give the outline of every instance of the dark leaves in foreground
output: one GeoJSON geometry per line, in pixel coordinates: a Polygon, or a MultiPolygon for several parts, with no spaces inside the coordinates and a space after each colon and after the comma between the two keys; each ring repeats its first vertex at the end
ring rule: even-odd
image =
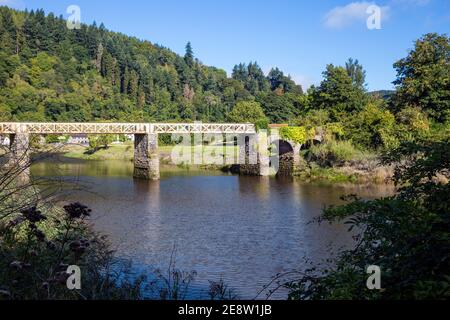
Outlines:
{"type": "Polygon", "coordinates": [[[36,206],[29,208],[22,211],[21,212],[21,213],[25,219],[29,221],[31,223],[37,223],[43,221],[47,219],[44,215],[42,215],[41,211],[37,210],[36,206]]]}
{"type": "Polygon", "coordinates": [[[90,216],[91,211],[88,207],[77,202],[65,206],[63,207],[65,211],[71,219],[77,219],[84,218],[90,216]]]}

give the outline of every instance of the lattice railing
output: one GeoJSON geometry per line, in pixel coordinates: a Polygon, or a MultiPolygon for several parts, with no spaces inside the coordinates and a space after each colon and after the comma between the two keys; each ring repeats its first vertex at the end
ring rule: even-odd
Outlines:
{"type": "Polygon", "coordinates": [[[114,134],[121,134],[144,133],[148,132],[149,124],[114,123],[0,123],[0,133],[24,133],[47,134],[105,134],[109,133],[114,134]]]}
{"type": "Polygon", "coordinates": [[[241,134],[247,133],[251,134],[256,132],[254,124],[221,124],[199,123],[177,123],[179,124],[171,123],[157,123],[153,124],[152,123],[153,133],[176,133],[180,134],[185,133],[227,133],[234,134],[232,133],[241,134]]]}
{"type": "Polygon", "coordinates": [[[129,134],[152,133],[176,133],[180,134],[187,133],[229,133],[242,134],[246,133],[251,134],[256,132],[254,124],[218,124],[196,123],[22,123],[8,122],[6,123],[0,123],[0,134],[28,133],[37,134],[129,134]]]}

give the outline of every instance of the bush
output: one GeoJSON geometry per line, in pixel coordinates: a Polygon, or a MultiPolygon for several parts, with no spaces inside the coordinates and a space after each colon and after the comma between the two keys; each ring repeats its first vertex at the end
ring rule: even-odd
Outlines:
{"type": "Polygon", "coordinates": [[[304,127],[284,127],[280,129],[280,134],[281,138],[287,141],[291,141],[295,143],[302,144],[303,144],[308,140],[312,139],[314,137],[315,133],[315,129],[307,129],[304,127]]]}
{"type": "Polygon", "coordinates": [[[400,141],[415,141],[421,137],[427,134],[430,130],[430,123],[426,114],[419,108],[408,107],[401,110],[396,116],[398,123],[396,131],[400,141]]]}
{"type": "Polygon", "coordinates": [[[241,101],[236,104],[232,110],[228,115],[228,119],[230,122],[241,123],[246,123],[246,122],[255,124],[263,119],[267,119],[261,106],[258,102],[252,101],[241,101]]]}
{"type": "Polygon", "coordinates": [[[313,145],[309,151],[307,157],[314,161],[323,166],[327,166],[340,165],[344,163],[352,160],[361,155],[361,151],[357,150],[350,141],[341,141],[331,140],[319,145],[313,145]]]}
{"type": "Polygon", "coordinates": [[[257,130],[267,130],[269,127],[269,122],[267,118],[263,118],[257,121],[256,120],[255,126],[257,130]]]}
{"type": "Polygon", "coordinates": [[[58,143],[60,142],[59,137],[59,136],[54,134],[50,134],[45,137],[46,144],[47,143],[58,143]]]}
{"type": "Polygon", "coordinates": [[[336,259],[330,260],[324,264],[314,264],[298,272],[298,278],[285,284],[290,290],[289,299],[348,299],[369,300],[382,299],[386,300],[437,299],[448,300],[450,296],[449,250],[450,244],[449,232],[450,228],[449,203],[450,183],[436,180],[440,174],[450,180],[450,144],[448,139],[436,142],[405,143],[387,154],[383,159],[385,164],[397,163],[395,181],[399,189],[399,194],[391,197],[367,201],[354,196],[344,197],[349,202],[342,206],[330,206],[317,221],[335,222],[340,221],[347,224],[355,242],[353,249],[340,250],[336,255],[336,259]],[[368,277],[366,270],[369,265],[379,266],[382,272],[381,276],[382,290],[368,290],[366,284],[368,277]]]}
{"type": "Polygon", "coordinates": [[[354,115],[349,116],[348,120],[346,121],[348,124],[345,131],[345,136],[354,143],[359,146],[366,148],[380,148],[385,147],[389,148],[398,145],[398,141],[396,137],[396,123],[394,115],[377,104],[373,103],[369,103],[362,111],[354,115]]]}
{"type": "Polygon", "coordinates": [[[111,144],[114,140],[114,136],[109,134],[110,135],[107,134],[103,135],[89,135],[89,146],[91,150],[97,150],[101,148],[108,148],[110,143],[111,144]]]}
{"type": "Polygon", "coordinates": [[[90,210],[77,202],[64,207],[64,212],[51,212],[42,207],[30,207],[6,219],[0,220],[0,299],[28,300],[29,299],[136,299],[141,298],[141,285],[144,281],[145,277],[137,277],[131,281],[127,278],[130,273],[119,272],[113,268],[118,266],[114,259],[106,239],[92,232],[88,227],[84,219],[90,215],[90,210]],[[67,269],[69,265],[78,265],[82,271],[82,283],[81,290],[71,291],[67,289],[66,284],[68,278],[67,269]]]}

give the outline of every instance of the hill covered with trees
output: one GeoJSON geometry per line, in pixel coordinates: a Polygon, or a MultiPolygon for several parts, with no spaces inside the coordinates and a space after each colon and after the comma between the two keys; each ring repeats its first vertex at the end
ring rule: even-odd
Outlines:
{"type": "Polygon", "coordinates": [[[0,120],[53,121],[84,121],[107,120],[150,121],[226,121],[228,114],[238,101],[258,100],[274,121],[286,121],[300,112],[302,88],[278,69],[271,70],[267,77],[255,61],[235,66],[231,79],[224,70],[204,65],[196,58],[190,42],[186,46],[186,53],[184,57],[176,54],[167,48],[118,33],[108,31],[103,24],[83,25],[77,30],[67,29],[65,20],[50,13],[46,15],[43,10],[19,12],[5,7],[0,7],[0,37],[2,44],[0,51],[0,120]]]}
{"type": "Polygon", "coordinates": [[[329,140],[346,141],[360,149],[376,149],[396,146],[402,141],[411,141],[423,134],[443,132],[448,127],[449,113],[449,39],[447,35],[428,34],[415,42],[415,48],[403,59],[392,64],[397,71],[396,90],[391,92],[368,93],[365,81],[366,73],[358,60],[350,59],[342,66],[330,64],[326,66],[321,83],[304,91],[290,77],[277,68],[272,69],[266,76],[256,62],[236,64],[230,78],[224,70],[205,65],[196,59],[191,43],[187,43],[185,55],[181,56],[164,47],[115,32],[108,31],[103,24],[81,25],[80,29],[68,29],[64,19],[42,11],[18,11],[5,7],[0,8],[0,121],[149,121],[255,122],[260,128],[269,123],[288,123],[295,126],[332,128],[329,140]]]}

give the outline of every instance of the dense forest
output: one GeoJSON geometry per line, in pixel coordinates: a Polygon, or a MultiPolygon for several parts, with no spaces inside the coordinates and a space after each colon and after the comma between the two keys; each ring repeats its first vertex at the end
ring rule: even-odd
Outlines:
{"type": "Polygon", "coordinates": [[[43,10],[20,12],[4,7],[0,7],[0,36],[2,43],[0,54],[0,120],[68,121],[122,120],[131,121],[226,121],[228,113],[238,101],[258,100],[274,121],[286,121],[300,111],[303,89],[278,69],[272,69],[267,77],[256,62],[236,65],[231,79],[224,70],[204,65],[195,57],[191,44],[187,43],[185,57],[178,55],[164,47],[121,34],[109,31],[102,25],[82,25],[81,29],[69,30],[64,19],[51,14],[45,15],[43,10]]]}
{"type": "Polygon", "coordinates": [[[161,46],[107,30],[103,24],[81,25],[80,29],[68,29],[64,19],[40,10],[23,12],[0,6],[0,37],[2,44],[0,51],[0,121],[111,121],[170,121],[253,122],[263,126],[269,123],[288,123],[292,125],[312,127],[331,125],[345,128],[332,132],[341,140],[348,140],[358,147],[374,149],[396,145],[399,141],[410,140],[428,131],[438,132],[449,121],[448,54],[449,41],[447,35],[427,34],[416,43],[416,50],[394,65],[398,73],[395,92],[383,91],[370,94],[366,90],[365,71],[358,61],[350,58],[343,66],[327,65],[321,83],[305,91],[278,68],[272,69],[266,76],[256,62],[236,64],[230,79],[224,70],[204,65],[196,58],[191,44],[187,42],[185,55],[181,56],[161,46]],[[422,64],[426,67],[422,70],[415,67],[422,64]]]}

